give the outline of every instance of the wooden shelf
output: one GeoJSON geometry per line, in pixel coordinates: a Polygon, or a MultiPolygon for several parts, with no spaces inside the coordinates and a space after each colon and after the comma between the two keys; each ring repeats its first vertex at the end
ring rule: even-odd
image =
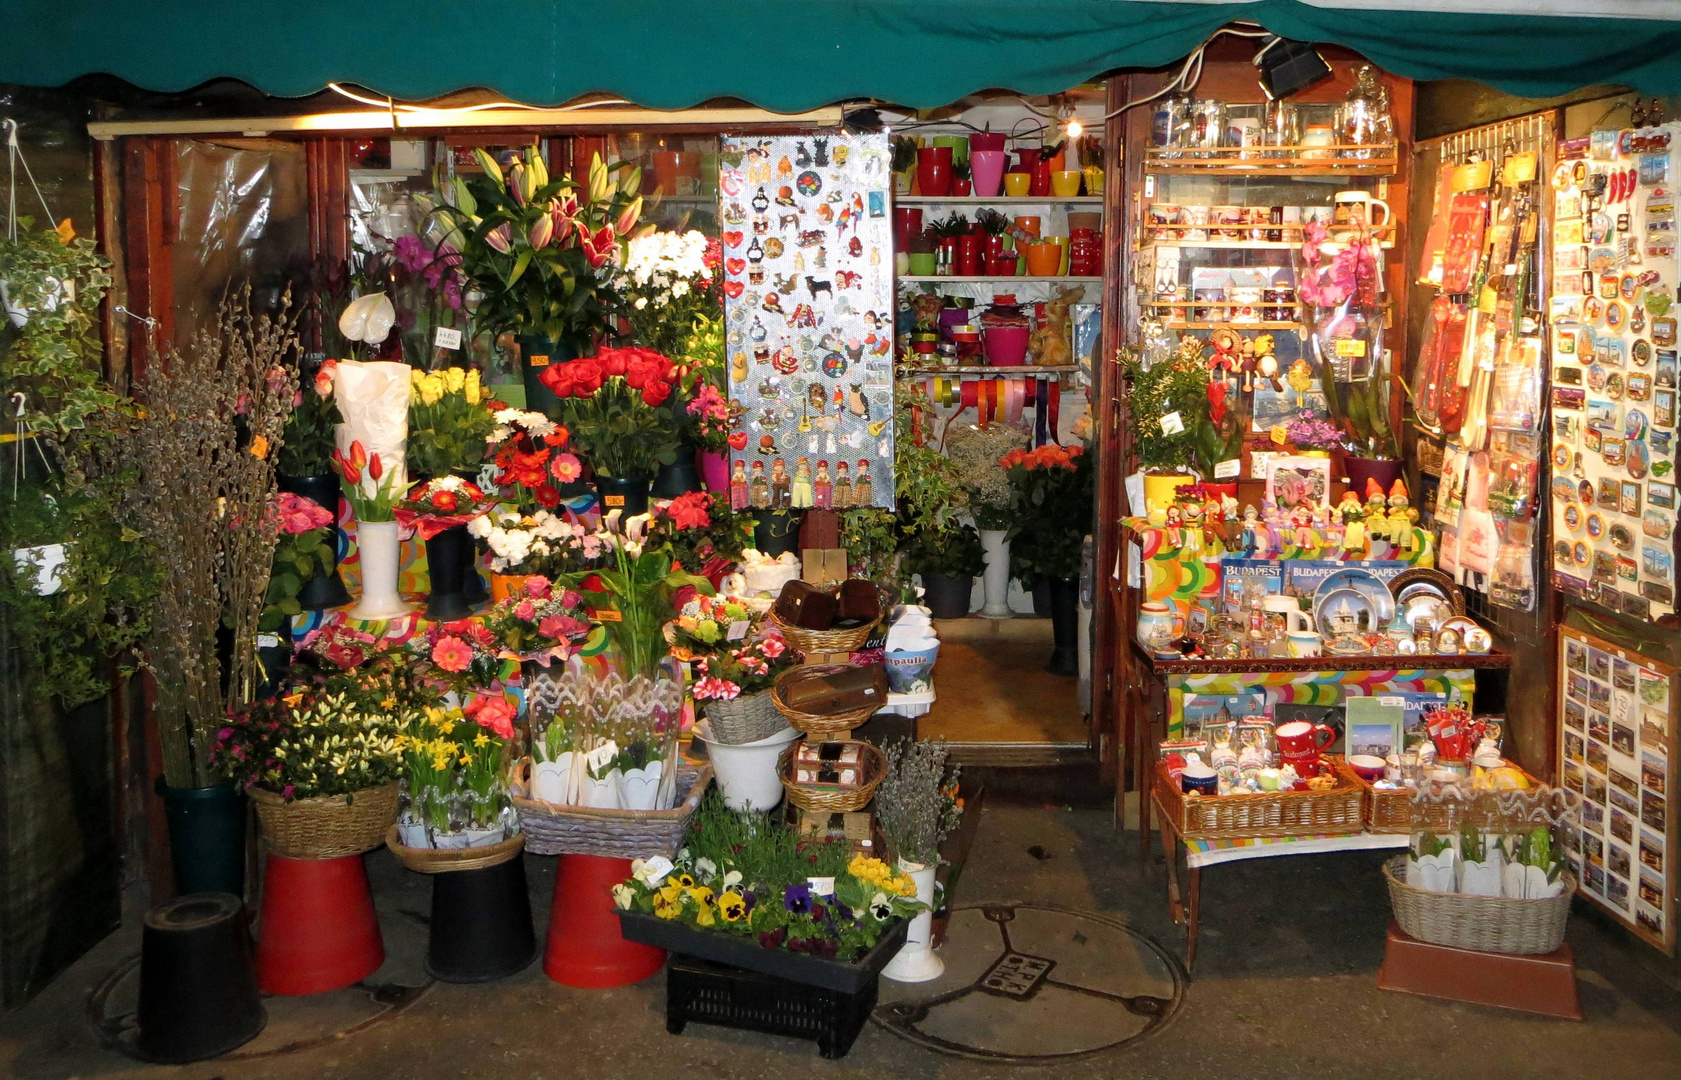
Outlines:
{"type": "Polygon", "coordinates": [[[1133,638],[1129,638],[1133,654],[1154,675],[1255,674],[1279,672],[1377,672],[1401,670],[1428,671],[1507,669],[1511,667],[1511,656],[1497,652],[1479,655],[1363,655],[1219,660],[1195,659],[1159,660],[1133,638]]]}
{"type": "Polygon", "coordinates": [[[985,365],[957,365],[949,367],[929,368],[903,368],[899,376],[909,378],[921,378],[945,375],[987,375],[1003,377],[1073,374],[1081,370],[1080,365],[1022,365],[1013,367],[985,365]]]}
{"type": "Polygon", "coordinates": [[[897,280],[904,282],[927,282],[949,284],[1010,284],[1063,282],[1076,283],[1094,283],[1103,281],[1102,276],[998,276],[994,277],[982,276],[959,276],[953,275],[931,276],[900,275],[897,280]]]}
{"type": "Polygon", "coordinates": [[[1300,331],[1304,325],[1299,322],[1287,321],[1236,322],[1224,321],[1216,322],[1163,322],[1163,328],[1167,330],[1183,330],[1190,331],[1229,328],[1236,330],[1281,330],[1300,331]]]}
{"type": "Polygon", "coordinates": [[[1057,197],[1053,196],[1026,196],[1018,197],[1001,195],[992,197],[970,196],[944,196],[940,197],[900,196],[894,198],[894,205],[908,207],[925,206],[1008,205],[1028,206],[1032,205],[1087,206],[1101,209],[1104,202],[1104,196],[1057,197]]]}
{"type": "Polygon", "coordinates": [[[1334,144],[1320,147],[1293,147],[1145,148],[1145,173],[1245,176],[1320,177],[1347,175],[1392,176],[1398,171],[1397,149],[1394,145],[1334,144]],[[1372,157],[1356,158],[1349,154],[1370,152],[1372,157]]]}

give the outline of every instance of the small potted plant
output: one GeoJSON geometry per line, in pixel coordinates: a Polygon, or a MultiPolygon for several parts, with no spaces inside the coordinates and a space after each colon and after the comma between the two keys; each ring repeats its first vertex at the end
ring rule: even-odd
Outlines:
{"type": "Polygon", "coordinates": [[[525,595],[533,577],[553,578],[580,570],[592,564],[606,550],[601,536],[578,522],[541,509],[522,514],[519,510],[497,509],[473,519],[468,524],[469,533],[486,544],[490,557],[492,601],[497,603],[525,595]]]}
{"type": "Polygon", "coordinates": [[[905,572],[921,576],[925,592],[924,601],[935,619],[962,619],[969,611],[974,579],[986,571],[986,565],[980,538],[974,527],[950,517],[942,524],[922,521],[908,528],[902,548],[905,572]]]}
{"type": "MultiPolygon", "coordinates": [[[[704,704],[711,740],[723,744],[737,745],[768,737],[787,726],[771,700],[770,691],[778,675],[801,662],[801,654],[791,649],[775,629],[761,629],[752,639],[739,644],[719,643],[703,645],[709,627],[717,628],[715,619],[701,619],[694,636],[683,630],[684,620],[677,620],[679,642],[688,645],[695,656],[691,666],[697,678],[692,692],[696,701],[704,704]]],[[[733,620],[731,625],[750,623],[743,609],[741,619],[733,620]]],[[[776,757],[772,756],[768,765],[774,770],[776,757]]]]}
{"type": "Polygon", "coordinates": [[[875,795],[876,817],[898,870],[916,882],[916,900],[925,907],[913,920],[905,945],[882,972],[894,981],[921,982],[938,978],[945,968],[943,962],[932,952],[931,935],[935,872],[939,863],[939,844],[955,829],[963,811],[954,796],[958,767],[947,768],[948,751],[943,741],[932,742],[903,739],[888,743],[883,749],[887,760],[886,774],[875,795]]]}
{"type": "MultiPolygon", "coordinates": [[[[301,391],[288,418],[277,460],[279,490],[312,500],[332,514],[334,535],[330,545],[332,554],[322,573],[305,581],[298,594],[300,607],[309,610],[322,610],[347,604],[352,600],[340,577],[338,566],[339,532],[336,526],[342,487],[333,466],[334,426],[340,421],[333,395],[333,378],[338,361],[326,358],[307,378],[310,387],[301,391]]],[[[327,320],[330,327],[337,320],[327,320]]]]}
{"type": "Polygon", "coordinates": [[[292,619],[304,611],[299,596],[304,587],[331,566],[335,557],[331,542],[333,515],[312,500],[287,492],[278,492],[273,499],[272,519],[278,532],[264,608],[258,622],[260,638],[259,654],[266,676],[266,686],[270,687],[290,663],[292,654],[292,619]],[[273,637],[273,645],[262,640],[273,637]]]}

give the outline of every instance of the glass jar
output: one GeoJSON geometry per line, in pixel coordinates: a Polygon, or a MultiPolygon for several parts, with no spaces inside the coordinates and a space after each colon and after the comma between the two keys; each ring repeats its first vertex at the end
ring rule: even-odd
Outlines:
{"type": "Polygon", "coordinates": [[[1341,154],[1344,158],[1370,159],[1385,155],[1384,147],[1393,142],[1393,121],[1390,115],[1387,90],[1379,82],[1376,69],[1370,65],[1362,65],[1358,71],[1356,85],[1347,95],[1339,111],[1338,140],[1344,147],[1359,145],[1362,149],[1342,149],[1341,154]]]}
{"type": "Polygon", "coordinates": [[[1295,147],[1299,145],[1301,136],[1299,112],[1295,104],[1285,100],[1274,100],[1266,103],[1263,116],[1261,137],[1263,146],[1277,148],[1295,147]]]}
{"type": "Polygon", "coordinates": [[[1209,99],[1195,102],[1191,109],[1188,146],[1198,149],[1214,149],[1222,145],[1226,127],[1226,107],[1224,102],[1209,99]]]}
{"type": "MultiPolygon", "coordinates": [[[[1159,102],[1152,116],[1152,145],[1158,149],[1181,148],[1190,145],[1190,122],[1192,103],[1188,97],[1170,96],[1159,102]]],[[[1178,154],[1164,153],[1163,158],[1177,158],[1178,154]]]]}

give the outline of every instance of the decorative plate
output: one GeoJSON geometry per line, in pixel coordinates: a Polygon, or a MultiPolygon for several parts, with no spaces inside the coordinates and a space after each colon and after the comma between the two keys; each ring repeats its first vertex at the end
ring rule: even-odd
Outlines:
{"type": "Polygon", "coordinates": [[[1315,594],[1315,625],[1326,640],[1352,635],[1367,633],[1381,628],[1388,619],[1380,619],[1371,599],[1361,590],[1351,587],[1336,588],[1326,593],[1323,587],[1315,594]]]}
{"type": "Polygon", "coordinates": [[[1315,591],[1314,611],[1320,610],[1322,599],[1339,590],[1352,589],[1364,597],[1376,621],[1372,628],[1381,629],[1394,615],[1394,597],[1388,584],[1371,571],[1358,566],[1350,566],[1333,572],[1322,581],[1315,591]]]}

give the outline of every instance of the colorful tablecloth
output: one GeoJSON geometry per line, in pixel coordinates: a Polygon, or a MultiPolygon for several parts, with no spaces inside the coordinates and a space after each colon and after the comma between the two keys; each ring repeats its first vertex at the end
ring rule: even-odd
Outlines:
{"type": "Polygon", "coordinates": [[[1358,850],[1404,849],[1409,844],[1409,836],[1402,834],[1383,834],[1366,832],[1352,835],[1257,838],[1226,840],[1186,840],[1187,866],[1197,868],[1252,859],[1289,855],[1316,854],[1358,850]]]}
{"type": "Polygon", "coordinates": [[[1183,732],[1185,694],[1225,695],[1260,690],[1266,691],[1266,711],[1269,716],[1278,704],[1337,705],[1350,696],[1368,696],[1401,691],[1456,693],[1467,703],[1472,701],[1475,673],[1469,670],[1431,671],[1398,668],[1372,671],[1241,673],[1200,675],[1176,675],[1168,677],[1168,737],[1178,739],[1183,732]]]}

